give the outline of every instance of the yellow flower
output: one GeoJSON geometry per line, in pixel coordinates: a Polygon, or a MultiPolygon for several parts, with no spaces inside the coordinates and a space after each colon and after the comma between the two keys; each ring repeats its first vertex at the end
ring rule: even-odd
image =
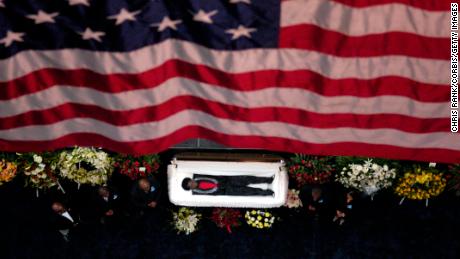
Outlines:
{"type": "Polygon", "coordinates": [[[401,196],[411,199],[419,200],[428,199],[435,196],[439,195],[444,189],[446,185],[446,179],[442,177],[442,174],[435,174],[431,172],[423,170],[415,170],[414,173],[408,172],[403,177],[395,188],[395,193],[401,196]]]}
{"type": "Polygon", "coordinates": [[[426,182],[429,178],[430,177],[426,174],[421,174],[423,175],[418,175],[416,176],[416,180],[417,182],[422,184],[426,182]]]}

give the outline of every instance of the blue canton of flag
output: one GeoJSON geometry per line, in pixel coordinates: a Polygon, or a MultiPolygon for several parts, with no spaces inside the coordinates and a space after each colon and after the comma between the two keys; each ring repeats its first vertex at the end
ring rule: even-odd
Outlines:
{"type": "Polygon", "coordinates": [[[66,1],[0,0],[0,39],[4,39],[0,45],[0,58],[6,58],[24,50],[46,50],[70,48],[77,48],[110,51],[130,51],[163,41],[169,38],[179,39],[194,42],[209,48],[232,50],[254,48],[273,48],[277,46],[279,29],[280,3],[274,0],[259,0],[201,1],[197,0],[187,1],[161,1],[157,0],[149,1],[142,0],[132,1],[111,1],[72,0],[66,1]]]}

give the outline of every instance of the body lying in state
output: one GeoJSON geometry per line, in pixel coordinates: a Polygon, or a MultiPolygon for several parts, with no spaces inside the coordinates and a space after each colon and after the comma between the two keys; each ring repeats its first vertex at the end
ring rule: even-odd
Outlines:
{"type": "Polygon", "coordinates": [[[192,178],[185,178],[182,182],[182,188],[185,190],[191,190],[193,195],[216,195],[239,196],[274,196],[273,190],[269,189],[263,189],[250,186],[250,185],[263,183],[270,184],[274,181],[274,175],[270,177],[262,177],[242,175],[230,176],[221,176],[198,174],[193,174],[192,178]]]}

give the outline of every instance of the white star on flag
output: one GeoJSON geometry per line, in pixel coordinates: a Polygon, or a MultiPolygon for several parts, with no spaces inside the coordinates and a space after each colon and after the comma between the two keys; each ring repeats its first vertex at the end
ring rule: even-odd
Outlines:
{"type": "Polygon", "coordinates": [[[239,25],[237,28],[226,30],[226,33],[232,34],[232,40],[235,40],[239,38],[244,36],[245,37],[251,38],[250,32],[251,33],[256,31],[256,29],[254,28],[249,28],[242,26],[244,25],[239,25]]]}
{"type": "Polygon", "coordinates": [[[115,25],[119,25],[126,21],[136,21],[136,20],[135,16],[141,12],[140,10],[135,11],[131,12],[124,8],[122,8],[118,14],[106,17],[109,19],[115,19],[116,21],[115,25]]]}
{"type": "Polygon", "coordinates": [[[27,18],[34,20],[35,24],[48,23],[55,23],[54,17],[58,16],[60,14],[57,12],[51,13],[47,13],[41,10],[39,10],[37,14],[33,15],[27,15],[27,18]]]}
{"type": "Polygon", "coordinates": [[[101,42],[101,37],[105,35],[105,33],[100,31],[93,31],[89,28],[85,28],[87,29],[83,32],[79,32],[79,33],[82,37],[82,39],[87,40],[91,40],[93,39],[99,42],[101,42]]]}
{"type": "Polygon", "coordinates": [[[230,0],[230,3],[235,4],[240,3],[251,4],[251,0],[230,0]]]}
{"type": "Polygon", "coordinates": [[[193,20],[196,21],[205,23],[212,24],[213,22],[211,18],[213,16],[219,12],[216,10],[211,11],[207,13],[203,10],[200,9],[197,13],[193,15],[193,20]]]}
{"type": "Polygon", "coordinates": [[[165,16],[160,23],[156,23],[151,25],[151,26],[156,27],[158,27],[158,31],[161,32],[167,29],[168,28],[175,30],[177,30],[177,24],[179,24],[183,21],[179,20],[172,20],[167,16],[165,16]]]}
{"type": "Polygon", "coordinates": [[[15,32],[8,30],[6,35],[4,38],[0,39],[0,44],[2,44],[6,46],[4,47],[9,47],[12,43],[16,41],[19,42],[23,42],[23,41],[22,37],[26,34],[25,33],[19,32],[15,32]]]}
{"type": "Polygon", "coordinates": [[[69,0],[69,5],[73,6],[74,5],[81,5],[90,6],[89,0],[69,0]]]}

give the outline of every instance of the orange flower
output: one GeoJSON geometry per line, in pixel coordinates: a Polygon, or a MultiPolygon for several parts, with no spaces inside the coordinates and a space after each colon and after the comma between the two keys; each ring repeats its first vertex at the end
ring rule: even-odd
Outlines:
{"type": "Polygon", "coordinates": [[[16,174],[17,172],[17,166],[14,162],[10,162],[3,160],[1,160],[0,163],[0,184],[1,186],[4,182],[8,182],[12,180],[16,174]]]}

